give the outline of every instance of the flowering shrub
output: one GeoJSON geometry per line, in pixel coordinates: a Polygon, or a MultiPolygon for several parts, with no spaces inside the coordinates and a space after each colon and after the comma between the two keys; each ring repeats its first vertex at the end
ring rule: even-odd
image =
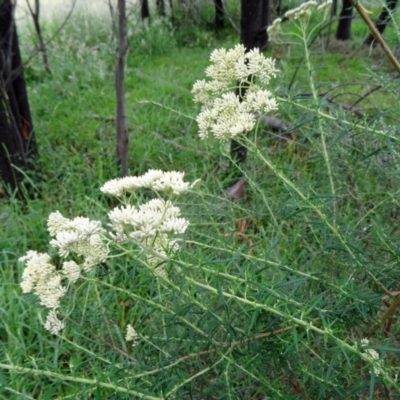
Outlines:
{"type": "Polygon", "coordinates": [[[219,141],[223,142],[251,131],[255,126],[258,117],[276,110],[278,106],[271,92],[264,88],[269,82],[271,78],[276,76],[275,61],[262,55],[258,49],[253,49],[246,53],[244,45],[238,45],[233,49],[229,50],[221,49],[214,50],[210,57],[211,65],[206,70],[206,74],[211,80],[198,80],[193,87],[194,101],[203,104],[197,119],[200,137],[204,140],[210,133],[219,141]],[[237,94],[239,88],[245,88],[245,95],[237,94]],[[254,80],[256,75],[259,83],[254,80]]]}
{"type": "MultiPolygon", "coordinates": [[[[55,335],[66,326],[57,316],[61,301],[70,285],[78,281],[82,273],[89,273],[99,264],[107,261],[111,254],[111,249],[118,248],[122,245],[132,243],[155,269],[156,274],[165,275],[164,267],[156,267],[158,263],[180,249],[179,240],[174,235],[184,234],[190,222],[180,216],[180,209],[170,200],[164,200],[160,193],[164,193],[169,197],[177,196],[189,190],[196,182],[190,184],[184,181],[184,173],[176,172],[165,172],[158,170],[150,170],[140,177],[127,177],[106,182],[100,189],[103,193],[115,196],[122,204],[108,212],[109,221],[108,230],[103,228],[101,221],[93,221],[85,217],[77,217],[72,220],[66,218],[58,211],[50,214],[47,225],[51,238],[50,245],[58,251],[58,255],[65,260],[69,255],[73,259],[63,262],[61,270],[51,263],[51,256],[31,250],[19,260],[26,265],[22,277],[21,288],[24,293],[34,293],[40,298],[40,304],[50,309],[44,327],[55,335]],[[136,189],[145,188],[153,191],[158,197],[136,207],[130,204],[136,189]]],[[[139,252],[126,249],[131,256],[137,257],[139,252]]],[[[129,339],[133,334],[132,328],[128,327],[129,339]]]]}
{"type": "MultiPolygon", "coordinates": [[[[388,219],[381,210],[396,198],[398,188],[394,184],[389,197],[380,203],[371,200],[370,183],[365,184],[365,175],[378,171],[369,164],[358,172],[352,169],[354,163],[341,139],[344,127],[357,130],[357,140],[365,133],[369,142],[374,134],[383,136],[385,145],[393,139],[385,133],[326,113],[316,90],[308,50],[304,51],[313,98],[297,103],[289,99],[280,99],[267,88],[277,73],[274,61],[265,57],[256,49],[246,53],[242,45],[230,50],[218,49],[212,53],[206,79],[193,85],[194,100],[202,105],[197,119],[201,139],[212,137],[221,142],[234,139],[244,142],[253,153],[256,175],[243,171],[252,189],[250,206],[245,201],[233,203],[215,194],[204,193],[203,201],[193,204],[196,229],[185,243],[188,251],[181,251],[181,238],[190,224],[174,201],[176,197],[189,191],[194,185],[184,181],[184,173],[151,170],[141,176],[128,177],[107,181],[100,190],[119,204],[107,212],[107,224],[84,217],[69,219],[56,210],[48,219],[50,245],[58,257],[30,250],[21,260],[25,265],[21,286],[23,293],[34,293],[49,311],[44,328],[57,335],[66,325],[65,296],[83,281],[93,283],[95,295],[88,294],[85,301],[98,300],[86,314],[97,314],[99,305],[108,328],[104,333],[93,321],[84,333],[71,331],[72,340],[59,334],[60,342],[68,342],[68,348],[79,337],[87,346],[76,345],[79,361],[62,364],[63,372],[53,374],[55,382],[74,371],[76,384],[98,389],[101,393],[150,399],[185,398],[196,392],[203,398],[212,398],[217,390],[231,398],[283,398],[302,393],[309,398],[346,398],[348,390],[363,392],[370,378],[370,395],[376,382],[399,392],[397,352],[390,348],[389,337],[383,346],[370,348],[368,339],[359,340],[366,331],[376,344],[380,340],[373,336],[377,310],[382,308],[381,287],[389,294],[398,270],[396,252],[387,238],[389,224],[371,240],[375,215],[388,219]],[[295,140],[276,157],[277,150],[255,145],[246,134],[257,130],[259,116],[278,110],[278,101],[294,111],[300,105],[303,118],[295,130],[309,129],[308,121],[315,121],[312,128],[318,135],[304,135],[301,145],[307,148],[305,154],[295,140]],[[139,201],[138,191],[143,189],[154,194],[147,202],[139,201]],[[111,283],[89,277],[100,276],[99,270],[109,272],[111,283]],[[140,272],[143,264],[151,273],[151,278],[140,272]],[[350,208],[353,214],[348,221],[343,218],[350,208]],[[232,222],[240,228],[228,234],[232,222]],[[82,373],[97,377],[83,381],[82,373]],[[339,156],[333,163],[328,152],[339,156]],[[229,208],[229,212],[218,214],[223,207],[229,208]],[[375,245],[381,239],[384,250],[375,245]],[[94,352],[89,346],[100,343],[94,352]]],[[[285,15],[303,29],[315,10],[326,12],[329,1],[320,6],[312,0],[285,15]]],[[[77,295],[75,315],[83,309],[77,295]]],[[[375,155],[374,141],[373,149],[362,153],[375,155]]],[[[42,376],[52,377],[46,369],[42,376]]]]}
{"type": "MultiPolygon", "coordinates": [[[[291,21],[300,28],[301,35],[305,33],[309,25],[312,15],[318,15],[318,26],[326,19],[331,8],[332,4],[332,0],[327,0],[323,3],[319,5],[317,1],[311,0],[301,4],[300,6],[289,10],[283,16],[291,21]]],[[[282,28],[282,19],[277,17],[267,29],[269,40],[273,42],[279,42],[282,35],[284,34],[282,28]]]]}

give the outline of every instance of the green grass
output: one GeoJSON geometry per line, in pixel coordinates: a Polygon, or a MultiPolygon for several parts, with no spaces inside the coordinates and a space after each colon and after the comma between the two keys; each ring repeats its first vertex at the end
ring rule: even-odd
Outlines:
{"type": "MultiPolygon", "coordinates": [[[[257,152],[251,152],[242,171],[248,183],[244,197],[233,203],[223,194],[232,182],[227,146],[198,138],[195,117],[198,111],[190,92],[193,82],[204,77],[211,49],[233,46],[239,38],[228,30],[223,40],[216,40],[209,31],[202,31],[188,47],[181,47],[181,31],[166,41],[163,28],[132,37],[127,64],[126,94],[130,136],[129,165],[132,176],[142,174],[150,168],[185,171],[187,180],[202,179],[194,191],[178,199],[183,214],[191,223],[180,253],[167,262],[168,280],[157,279],[133,248],[129,256],[115,258],[75,284],[64,300],[67,329],[57,338],[41,326],[46,314],[34,295],[23,295],[19,287],[23,266],[16,260],[30,249],[53,254],[57,265],[62,264],[49,245],[46,221],[50,212],[57,210],[69,218],[81,215],[107,223],[106,212],[116,204],[98,190],[102,184],[120,173],[115,157],[115,134],[114,51],[110,43],[110,32],[100,21],[84,22],[77,20],[49,46],[51,77],[44,74],[38,58],[26,70],[31,105],[40,154],[41,178],[35,182],[34,197],[25,203],[13,197],[1,199],[0,284],[0,398],[79,398],[276,399],[305,398],[320,399],[387,398],[398,395],[398,324],[394,316],[389,334],[384,334],[379,318],[390,302],[385,291],[398,291],[399,256],[398,235],[399,141],[395,126],[398,113],[398,84],[379,50],[358,50],[366,31],[359,19],[354,22],[354,42],[339,44],[333,40],[325,52],[320,40],[310,49],[317,91],[331,93],[341,105],[349,105],[377,82],[386,85],[357,106],[366,115],[363,119],[321,99],[319,107],[313,102],[304,63],[291,90],[286,89],[304,50],[299,47],[273,47],[266,54],[283,56],[277,64],[281,72],[272,83],[273,90],[283,98],[277,116],[292,125],[290,133],[282,135],[263,129],[258,135],[257,152]],[[377,377],[358,344],[365,336],[380,354],[384,373],[377,377]],[[139,332],[140,340],[134,348],[124,338],[128,322],[139,332]],[[321,132],[326,141],[329,163],[324,156],[321,132]],[[328,166],[336,189],[333,194],[328,177],[328,166]],[[317,108],[332,118],[317,118],[317,108]],[[142,39],[151,45],[150,51],[140,46],[142,39]]],[[[149,193],[139,194],[138,202],[149,197],[149,193]]],[[[389,44],[396,33],[388,29],[389,44]]],[[[186,37],[195,38],[192,30],[186,37]]]]}

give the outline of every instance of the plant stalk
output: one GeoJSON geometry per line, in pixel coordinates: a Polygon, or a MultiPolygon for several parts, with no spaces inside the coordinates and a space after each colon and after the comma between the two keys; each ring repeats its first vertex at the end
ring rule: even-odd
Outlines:
{"type": "Polygon", "coordinates": [[[386,43],[379,31],[378,31],[369,17],[366,9],[362,6],[360,2],[356,0],[350,0],[350,1],[356,9],[368,27],[371,33],[375,39],[381,46],[390,61],[400,75],[400,65],[396,58],[386,43]]]}

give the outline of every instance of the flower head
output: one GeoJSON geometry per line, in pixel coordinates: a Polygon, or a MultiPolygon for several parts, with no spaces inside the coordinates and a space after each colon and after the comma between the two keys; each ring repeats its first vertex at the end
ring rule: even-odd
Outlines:
{"type": "MultiPolygon", "coordinates": [[[[374,349],[368,348],[363,350],[363,354],[367,356],[373,364],[374,372],[376,376],[380,375],[380,370],[375,365],[377,362],[379,366],[381,363],[381,361],[379,361],[380,357],[379,353],[374,349]]],[[[366,338],[365,338],[361,340],[361,344],[364,346],[368,346],[370,341],[366,338]]]]}
{"type": "Polygon", "coordinates": [[[307,23],[311,15],[313,10],[317,8],[318,4],[315,0],[311,0],[301,4],[300,6],[290,10],[285,13],[285,17],[289,19],[296,20],[307,20],[307,23]]]}
{"type": "Polygon", "coordinates": [[[57,309],[59,307],[61,298],[66,294],[66,288],[61,285],[61,277],[57,272],[55,266],[51,264],[51,260],[49,255],[44,253],[38,253],[35,251],[28,251],[27,255],[18,260],[26,264],[26,266],[23,272],[21,286],[23,293],[35,293],[40,299],[40,303],[47,308],[57,309]]]}
{"type": "Polygon", "coordinates": [[[183,181],[185,172],[178,172],[174,171],[166,172],[159,170],[155,170],[151,169],[142,176],[134,177],[128,177],[112,180],[105,183],[100,190],[104,193],[113,195],[119,197],[127,193],[129,193],[139,188],[147,188],[159,192],[169,192],[178,195],[187,191],[194,185],[183,181]]]}
{"type": "Polygon", "coordinates": [[[46,321],[44,325],[44,328],[52,333],[52,334],[57,335],[61,330],[65,328],[65,324],[64,322],[59,320],[57,316],[57,312],[54,310],[50,310],[50,311],[47,316],[46,321]]]}
{"type": "Polygon", "coordinates": [[[273,21],[273,22],[267,29],[267,31],[268,37],[270,41],[275,42],[277,41],[282,32],[281,26],[282,20],[281,18],[278,18],[273,21]]]}
{"type": "Polygon", "coordinates": [[[77,281],[80,277],[81,274],[81,270],[80,266],[73,261],[68,261],[63,263],[62,269],[65,275],[69,281],[73,283],[77,281]]]}
{"type": "Polygon", "coordinates": [[[202,80],[196,82],[193,87],[194,101],[202,103],[202,108],[196,119],[199,127],[199,135],[203,140],[210,134],[216,139],[222,142],[235,138],[252,130],[255,126],[257,117],[276,109],[277,104],[271,92],[263,89],[262,85],[267,85],[276,74],[275,61],[269,58],[265,58],[259,49],[253,49],[247,52],[244,46],[240,44],[231,49],[215,49],[210,56],[211,65],[206,69],[206,74],[210,81],[202,80]],[[237,94],[238,85],[245,89],[241,95],[237,94]]]}
{"type": "Polygon", "coordinates": [[[84,217],[77,217],[72,220],[65,218],[58,212],[50,214],[48,221],[48,226],[50,234],[55,238],[50,241],[51,246],[57,249],[61,257],[67,257],[71,252],[84,257],[85,270],[88,270],[97,264],[104,261],[108,255],[108,249],[103,240],[105,233],[100,221],[94,221],[84,217]]]}
{"type": "Polygon", "coordinates": [[[131,239],[140,243],[148,239],[153,239],[159,233],[168,233],[183,234],[190,223],[185,219],[180,217],[180,209],[172,204],[170,201],[165,201],[161,199],[153,199],[137,208],[129,205],[115,208],[108,213],[111,223],[110,225],[113,231],[112,236],[116,241],[123,242],[128,241],[131,239]]]}
{"type": "MultiPolygon", "coordinates": [[[[135,329],[129,324],[127,326],[127,332],[125,338],[127,342],[129,341],[133,341],[133,342],[137,341],[138,337],[138,335],[135,329]]],[[[133,343],[133,346],[137,345],[135,344],[137,343],[133,343]]]]}
{"type": "MultiPolygon", "coordinates": [[[[330,9],[332,4],[332,0],[327,0],[323,3],[319,5],[317,1],[311,0],[301,4],[301,5],[295,8],[291,9],[286,12],[284,16],[289,20],[298,22],[301,28],[304,29],[308,26],[312,13],[316,10],[320,15],[322,12],[322,18],[319,19],[323,21],[326,17],[330,9]]],[[[272,42],[277,42],[282,33],[281,25],[282,21],[282,18],[278,18],[273,21],[273,23],[268,27],[267,31],[269,38],[272,42]]]]}

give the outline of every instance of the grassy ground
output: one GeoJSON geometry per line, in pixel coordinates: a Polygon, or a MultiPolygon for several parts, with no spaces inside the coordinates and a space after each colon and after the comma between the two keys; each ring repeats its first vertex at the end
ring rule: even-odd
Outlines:
{"type": "MultiPolygon", "coordinates": [[[[186,171],[187,181],[202,180],[196,190],[179,200],[183,215],[191,222],[182,250],[168,264],[168,280],[160,281],[134,257],[121,257],[98,267],[95,275],[78,282],[67,296],[67,331],[57,338],[42,327],[44,314],[35,296],[22,295],[19,285],[23,267],[16,260],[30,249],[51,253],[46,225],[48,213],[58,210],[70,219],[81,214],[107,223],[106,212],[114,204],[98,190],[106,180],[118,177],[119,169],[115,159],[113,52],[115,46],[109,29],[99,21],[75,20],[49,47],[51,76],[46,75],[37,58],[26,71],[43,176],[32,184],[35,198],[24,204],[14,197],[1,199],[0,285],[0,397],[5,398],[175,398],[240,399],[273,398],[336,399],[399,398],[398,374],[399,328],[395,318],[383,328],[379,319],[398,289],[399,146],[397,133],[398,83],[379,49],[365,50],[358,47],[366,33],[362,23],[356,19],[352,43],[320,40],[310,49],[317,90],[334,98],[338,104],[329,103],[323,95],[318,108],[310,95],[309,74],[303,63],[290,91],[288,85],[305,51],[300,47],[274,46],[266,53],[278,58],[277,65],[281,72],[271,86],[282,99],[277,116],[292,125],[288,133],[259,132],[256,152],[251,152],[243,170],[247,183],[245,195],[235,203],[223,194],[231,182],[228,146],[198,139],[195,117],[198,110],[190,92],[193,82],[204,77],[210,52],[217,47],[230,47],[239,41],[237,35],[229,31],[219,41],[209,30],[194,31],[185,26],[171,35],[163,25],[143,33],[133,29],[127,66],[126,84],[130,138],[130,174],[141,174],[150,168],[186,171]],[[126,324],[134,324],[141,341],[133,348],[124,341],[126,324]],[[384,86],[356,106],[362,115],[344,110],[378,83],[384,86]],[[365,337],[381,356],[375,364],[360,343],[365,337]],[[317,118],[319,111],[331,116],[317,118]]],[[[393,47],[397,31],[388,29],[387,42],[393,47]]]]}

